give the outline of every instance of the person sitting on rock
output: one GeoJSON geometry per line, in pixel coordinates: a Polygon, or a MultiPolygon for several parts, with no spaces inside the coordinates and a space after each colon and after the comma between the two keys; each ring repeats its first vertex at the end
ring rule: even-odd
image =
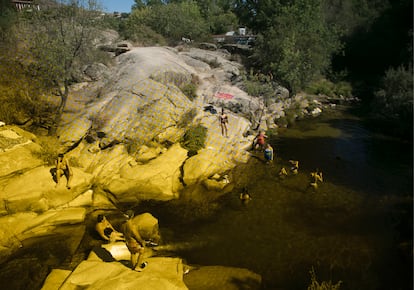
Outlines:
{"type": "Polygon", "coordinates": [[[61,176],[63,175],[65,176],[67,181],[66,185],[67,189],[71,189],[70,183],[73,175],[72,170],[69,164],[69,162],[64,155],[65,154],[59,153],[56,162],[56,187],[58,186],[61,176]]]}
{"type": "Polygon", "coordinates": [[[293,164],[292,165],[292,167],[290,169],[293,175],[294,173],[295,175],[298,174],[299,162],[300,161],[294,160],[289,160],[289,163],[293,164]]]}
{"type": "Polygon", "coordinates": [[[123,232],[127,247],[131,254],[132,269],[139,272],[143,270],[146,267],[147,263],[142,263],[143,254],[145,249],[145,242],[140,235],[137,229],[132,220],[134,216],[134,212],[132,210],[128,210],[125,214],[125,217],[127,217],[127,221],[121,226],[122,232],[123,232]]]}
{"type": "Polygon", "coordinates": [[[265,139],[267,138],[267,134],[266,136],[263,131],[260,131],[253,141],[253,149],[258,150],[260,148],[264,150],[265,148],[265,143],[266,145],[265,139]]]}
{"type": "Polygon", "coordinates": [[[98,215],[97,218],[97,223],[95,227],[96,230],[100,236],[101,237],[106,241],[110,242],[110,243],[118,241],[125,241],[125,240],[122,233],[115,230],[115,229],[111,224],[106,218],[104,215],[98,215]]]}

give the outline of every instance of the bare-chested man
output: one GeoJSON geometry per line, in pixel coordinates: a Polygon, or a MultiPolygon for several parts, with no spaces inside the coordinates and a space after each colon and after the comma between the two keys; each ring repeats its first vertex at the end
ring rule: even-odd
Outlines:
{"type": "Polygon", "coordinates": [[[70,184],[73,174],[68,161],[65,157],[64,154],[60,153],[56,161],[56,186],[58,186],[60,179],[62,175],[66,175],[65,176],[67,180],[66,186],[68,190],[71,188],[70,184]]]}
{"type": "Polygon", "coordinates": [[[122,225],[121,229],[124,235],[127,247],[131,254],[132,269],[136,271],[141,271],[146,265],[146,263],[142,263],[143,254],[145,249],[145,242],[140,235],[136,227],[133,223],[132,218],[134,217],[134,213],[132,210],[128,210],[125,215],[127,217],[127,221],[122,225]]]}

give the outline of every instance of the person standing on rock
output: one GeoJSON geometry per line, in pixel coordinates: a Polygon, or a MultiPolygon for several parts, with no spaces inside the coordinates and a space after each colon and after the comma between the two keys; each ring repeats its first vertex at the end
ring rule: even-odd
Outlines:
{"type": "Polygon", "coordinates": [[[73,175],[72,170],[69,164],[69,162],[64,155],[65,154],[59,153],[56,162],[56,187],[58,186],[61,176],[65,176],[67,180],[66,186],[68,190],[69,189],[71,188],[70,183],[73,175]]]}
{"type": "Polygon", "coordinates": [[[222,111],[220,117],[219,115],[220,120],[220,124],[221,128],[222,136],[224,136],[228,137],[228,130],[227,126],[228,122],[228,117],[224,112],[224,108],[222,108],[222,111]]]}
{"type": "Polygon", "coordinates": [[[267,143],[264,150],[264,157],[266,161],[266,163],[268,163],[272,162],[274,158],[274,154],[273,149],[269,143],[267,143]]]}
{"type": "Polygon", "coordinates": [[[134,217],[134,213],[132,210],[128,210],[125,214],[127,220],[121,227],[122,232],[123,232],[127,247],[131,254],[132,269],[136,271],[142,271],[146,267],[147,263],[142,263],[143,254],[145,249],[145,242],[140,235],[136,227],[133,223],[132,218],[134,217]]]}
{"type": "Polygon", "coordinates": [[[265,148],[266,141],[265,143],[265,141],[268,136],[262,131],[260,131],[253,141],[253,148],[254,150],[258,150],[260,147],[263,151],[265,148]]]}

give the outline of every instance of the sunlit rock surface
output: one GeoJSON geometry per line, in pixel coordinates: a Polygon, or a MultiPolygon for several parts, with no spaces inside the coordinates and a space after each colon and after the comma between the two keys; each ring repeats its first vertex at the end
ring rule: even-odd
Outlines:
{"type": "Polygon", "coordinates": [[[77,266],[74,271],[69,274],[66,272],[54,272],[48,277],[41,290],[70,289],[77,289],[81,288],[105,290],[124,289],[162,290],[167,289],[188,289],[182,280],[183,274],[183,267],[181,259],[177,258],[152,257],[145,259],[148,263],[147,267],[141,272],[134,271],[119,262],[104,262],[95,256],[92,258],[84,261],[77,266]],[[58,288],[55,287],[62,281],[58,288]]]}
{"type": "Polygon", "coordinates": [[[86,173],[77,168],[73,167],[73,179],[71,183],[71,189],[66,189],[66,180],[64,176],[57,187],[50,172],[53,167],[47,167],[41,166],[27,171],[20,175],[13,176],[6,180],[0,182],[0,190],[2,194],[0,197],[3,202],[4,211],[11,213],[26,211],[33,211],[40,212],[63,205],[71,201],[91,187],[92,175],[86,173]]]}
{"type": "Polygon", "coordinates": [[[0,262],[8,256],[23,246],[22,242],[27,239],[44,236],[49,236],[54,234],[60,234],[59,226],[79,224],[83,223],[86,215],[86,209],[81,207],[76,208],[71,208],[55,210],[50,210],[44,213],[40,214],[33,212],[16,213],[16,214],[0,217],[0,262]]]}
{"type": "Polygon", "coordinates": [[[136,163],[130,163],[123,166],[120,170],[119,178],[113,178],[111,182],[106,186],[106,190],[112,193],[120,201],[136,201],[140,199],[155,199],[166,200],[174,198],[178,196],[178,192],[182,186],[179,178],[181,174],[180,167],[187,157],[187,150],[183,149],[179,144],[175,144],[157,158],[150,161],[146,164],[141,165],[136,163]]]}
{"type": "Polygon", "coordinates": [[[35,142],[37,138],[36,136],[15,126],[0,126],[0,177],[10,174],[23,171],[29,169],[42,165],[43,162],[34,155],[41,150],[41,146],[35,142]]]}

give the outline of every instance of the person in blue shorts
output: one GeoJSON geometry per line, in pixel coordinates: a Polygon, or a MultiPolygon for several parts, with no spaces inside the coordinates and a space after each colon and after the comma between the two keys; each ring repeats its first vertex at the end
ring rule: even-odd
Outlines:
{"type": "Polygon", "coordinates": [[[265,146],[264,153],[264,157],[267,163],[269,163],[273,161],[274,156],[273,149],[269,143],[268,142],[265,146]]]}

